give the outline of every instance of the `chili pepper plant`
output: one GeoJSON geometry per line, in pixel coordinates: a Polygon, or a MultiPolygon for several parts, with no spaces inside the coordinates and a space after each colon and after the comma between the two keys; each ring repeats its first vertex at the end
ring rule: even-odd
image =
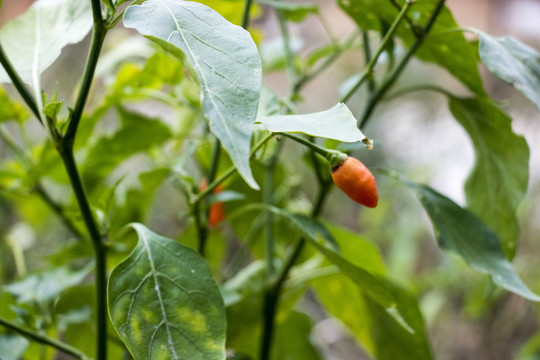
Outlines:
{"type": "MultiPolygon", "coordinates": [[[[529,177],[529,147],[524,137],[513,132],[511,116],[484,89],[479,66],[509,84],[540,108],[540,56],[536,50],[510,37],[497,38],[478,30],[460,28],[444,0],[341,0],[325,3],[355,24],[353,31],[337,35],[329,24],[329,15],[313,3],[285,1],[218,0],[36,0],[24,13],[0,27],[0,164],[1,285],[0,290],[0,359],[54,359],[217,360],[226,359],[337,359],[319,330],[326,326],[354,343],[353,358],[428,360],[444,356],[432,342],[426,323],[428,294],[449,290],[448,281],[404,279],[385,269],[387,243],[369,237],[371,226],[389,230],[391,219],[423,215],[391,212],[399,198],[422,206],[434,230],[425,235],[447,255],[438,255],[441,263],[456,261],[468,267],[447,267],[447,274],[473,279],[483,292],[474,295],[486,308],[511,295],[527,307],[539,300],[538,278],[521,279],[513,265],[520,236],[516,210],[527,193],[529,177]],[[386,145],[370,133],[388,101],[418,92],[437,94],[473,145],[475,161],[464,185],[465,202],[458,202],[422,182],[415,172],[389,166],[381,154],[386,145]],[[463,87],[462,95],[432,79],[403,79],[413,63],[435,66],[463,87]],[[327,32],[325,42],[305,51],[290,30],[309,20],[327,32]],[[307,107],[306,85],[326,80],[330,106],[307,107]],[[351,76],[338,90],[325,74],[340,67],[345,57],[351,76]],[[279,95],[266,79],[270,73],[280,73],[287,86],[279,95]],[[263,16],[280,32],[277,43],[260,23],[263,16]]],[[[510,354],[538,354],[538,340],[523,345],[531,329],[510,354]]],[[[445,132],[430,135],[445,143],[445,132]]]]}

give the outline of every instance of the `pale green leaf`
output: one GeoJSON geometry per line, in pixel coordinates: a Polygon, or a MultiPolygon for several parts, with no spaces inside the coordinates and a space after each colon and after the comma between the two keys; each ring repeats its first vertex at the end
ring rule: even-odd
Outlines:
{"type": "Polygon", "coordinates": [[[293,115],[278,115],[262,117],[257,118],[257,122],[261,123],[265,126],[272,132],[298,132],[313,136],[333,139],[345,142],[356,142],[366,139],[365,135],[357,128],[357,121],[346,105],[342,103],[338,103],[330,109],[319,112],[309,114],[293,115]]]}
{"type": "Polygon", "coordinates": [[[526,45],[511,37],[505,37],[497,38],[476,30],[479,35],[479,52],[481,60],[492,73],[521,92],[527,97],[540,109],[540,54],[534,49],[526,45]]]}
{"type": "Polygon", "coordinates": [[[132,224],[138,235],[138,243],[132,253],[112,271],[109,281],[108,290],[109,309],[113,325],[135,360],[164,359],[178,360],[182,359],[199,360],[225,360],[225,341],[226,321],[223,300],[206,262],[197,252],[177,242],[154,233],[141,224],[132,224]]]}
{"type": "Polygon", "coordinates": [[[505,257],[497,235],[472,213],[462,208],[449,199],[426,186],[405,182],[415,190],[420,201],[427,212],[433,224],[438,242],[440,247],[448,251],[460,255],[470,266],[478,271],[491,275],[494,283],[506,289],[532,301],[540,301],[540,296],[532,292],[522,281],[516,273],[512,265],[505,257]]]}
{"type": "MultiPolygon", "coordinates": [[[[30,84],[34,76],[38,76],[52,64],[60,55],[63,48],[68,45],[79,42],[87,35],[93,24],[90,1],[54,0],[39,0],[34,3],[23,15],[5,24],[0,31],[0,41],[13,65],[23,81],[30,84]]],[[[0,82],[10,82],[9,75],[0,67],[0,82]]]]}
{"type": "Polygon", "coordinates": [[[203,107],[210,124],[210,129],[221,141],[241,175],[251,187],[258,189],[249,165],[250,146],[254,123],[257,112],[262,73],[260,60],[256,46],[247,31],[230,23],[215,11],[199,3],[188,1],[158,0],[149,0],[139,6],[129,6],[124,16],[124,23],[126,27],[135,29],[179,58],[186,57],[196,72],[201,88],[201,95],[203,107]]]}
{"type": "Polygon", "coordinates": [[[516,210],[527,190],[529,171],[529,148],[524,138],[513,133],[511,125],[511,118],[492,103],[484,100],[450,98],[450,110],[458,122],[462,125],[469,135],[473,143],[476,155],[476,164],[466,183],[467,204],[469,209],[479,217],[496,232],[501,242],[506,256],[511,259],[516,251],[519,234],[519,226],[516,216],[516,210]]]}

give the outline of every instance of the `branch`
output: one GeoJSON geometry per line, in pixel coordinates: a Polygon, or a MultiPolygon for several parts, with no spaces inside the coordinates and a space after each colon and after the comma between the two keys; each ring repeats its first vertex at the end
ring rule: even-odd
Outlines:
{"type": "Polygon", "coordinates": [[[41,123],[41,118],[40,111],[33,96],[17,73],[13,66],[9,60],[1,44],[0,45],[0,63],[10,78],[13,84],[21,96],[32,112],[37,118],[41,123]]]}
{"type": "Polygon", "coordinates": [[[421,36],[418,36],[412,47],[408,51],[394,71],[370,98],[360,122],[359,127],[361,128],[365,126],[374,110],[380,100],[399,77],[409,61],[423,43],[427,35],[432,28],[438,16],[443,9],[445,4],[445,0],[440,0],[423,29],[421,36]]]}

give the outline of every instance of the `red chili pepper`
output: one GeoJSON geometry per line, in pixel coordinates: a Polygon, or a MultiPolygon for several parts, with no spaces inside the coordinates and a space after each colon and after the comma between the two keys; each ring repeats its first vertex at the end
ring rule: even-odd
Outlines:
{"type": "Polygon", "coordinates": [[[347,159],[340,165],[332,169],[332,178],[335,184],[348,196],[355,201],[365,206],[372,208],[376,207],[378,203],[378,197],[376,184],[374,176],[364,164],[355,158],[347,157],[347,159]]]}

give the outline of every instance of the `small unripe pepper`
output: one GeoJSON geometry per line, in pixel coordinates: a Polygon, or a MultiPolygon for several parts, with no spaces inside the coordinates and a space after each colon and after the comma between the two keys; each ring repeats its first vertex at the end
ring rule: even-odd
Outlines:
{"type": "Polygon", "coordinates": [[[374,176],[364,164],[358,160],[352,157],[347,157],[343,163],[332,168],[332,178],[335,184],[348,196],[355,201],[365,206],[372,208],[376,207],[378,203],[378,197],[376,184],[374,176]]]}

